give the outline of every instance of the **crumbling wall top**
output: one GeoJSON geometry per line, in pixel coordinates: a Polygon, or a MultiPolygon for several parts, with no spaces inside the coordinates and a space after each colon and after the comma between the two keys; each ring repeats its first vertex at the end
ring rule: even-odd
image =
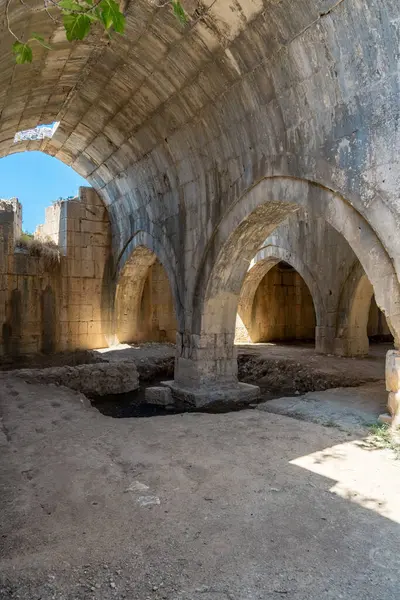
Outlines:
{"type": "Polygon", "coordinates": [[[21,236],[22,232],[22,206],[17,197],[6,199],[0,199],[0,211],[3,212],[14,213],[14,226],[13,230],[14,240],[16,240],[21,236]]]}

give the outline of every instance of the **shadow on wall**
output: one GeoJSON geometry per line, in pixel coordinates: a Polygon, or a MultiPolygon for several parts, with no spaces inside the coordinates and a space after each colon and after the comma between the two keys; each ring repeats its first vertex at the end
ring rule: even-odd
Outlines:
{"type": "Polygon", "coordinates": [[[368,319],[367,334],[370,342],[375,343],[386,342],[393,343],[394,339],[389,329],[385,316],[376,304],[375,296],[372,296],[368,319]]]}
{"type": "Polygon", "coordinates": [[[3,323],[2,331],[3,337],[3,344],[5,353],[15,357],[20,354],[20,342],[22,319],[22,295],[20,290],[16,289],[11,291],[10,302],[8,306],[8,316],[7,321],[3,323]]]}
{"type": "Polygon", "coordinates": [[[117,286],[115,307],[117,339],[121,343],[127,343],[148,341],[161,342],[176,342],[176,319],[171,289],[167,274],[164,268],[151,250],[143,247],[137,247],[124,267],[119,279],[117,286]]]}
{"type": "Polygon", "coordinates": [[[52,288],[48,285],[43,292],[41,298],[41,312],[42,334],[42,342],[41,351],[45,354],[50,354],[56,351],[58,339],[57,333],[58,325],[56,298],[55,294],[52,288]]]}

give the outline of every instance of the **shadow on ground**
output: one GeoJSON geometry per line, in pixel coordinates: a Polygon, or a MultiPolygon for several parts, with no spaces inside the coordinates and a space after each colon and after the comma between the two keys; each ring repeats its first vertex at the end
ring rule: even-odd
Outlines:
{"type": "Polygon", "coordinates": [[[246,600],[284,598],[299,600],[344,599],[355,600],[398,600],[400,494],[399,464],[387,450],[367,451],[354,437],[339,430],[278,415],[249,410],[227,414],[184,414],[148,419],[109,419],[94,409],[84,409],[80,396],[64,388],[27,384],[11,377],[0,393],[2,424],[1,480],[3,486],[1,513],[1,598],[78,600],[120,598],[136,600],[246,600]]]}

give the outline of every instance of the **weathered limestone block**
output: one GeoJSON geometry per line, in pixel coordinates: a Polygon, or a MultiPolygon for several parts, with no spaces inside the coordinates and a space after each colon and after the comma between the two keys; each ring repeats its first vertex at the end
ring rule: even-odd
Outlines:
{"type": "Polygon", "coordinates": [[[167,406],[173,404],[173,400],[172,395],[170,388],[166,387],[150,387],[145,390],[145,398],[147,403],[157,405],[163,406],[167,406]]]}
{"type": "Polygon", "coordinates": [[[167,381],[162,384],[171,388],[173,398],[187,406],[200,407],[215,404],[243,404],[252,402],[260,396],[260,387],[238,382],[237,375],[237,369],[236,348],[233,343],[235,333],[207,334],[200,335],[177,332],[177,342],[174,381],[167,381]]]}
{"type": "Polygon", "coordinates": [[[388,392],[400,392],[400,351],[396,350],[391,350],[387,352],[386,357],[385,375],[386,379],[386,388],[388,392]]]}
{"type": "Polygon", "coordinates": [[[388,406],[389,412],[391,416],[391,424],[394,429],[400,426],[400,392],[390,392],[388,396],[388,406]]]}
{"type": "Polygon", "coordinates": [[[202,408],[208,406],[226,404],[226,405],[243,404],[249,404],[260,397],[260,387],[241,382],[237,382],[236,386],[232,385],[231,388],[215,385],[213,389],[206,386],[198,386],[197,389],[192,387],[183,387],[179,382],[178,386],[175,381],[164,381],[162,385],[169,386],[174,402],[187,407],[191,407],[202,408]]]}
{"type": "Polygon", "coordinates": [[[129,361],[114,363],[107,363],[87,364],[75,366],[56,367],[41,369],[22,369],[17,371],[13,371],[13,375],[18,376],[28,383],[38,383],[62,385],[81,392],[89,396],[101,396],[111,394],[125,393],[139,388],[139,377],[135,364],[129,361]]]}
{"type": "Polygon", "coordinates": [[[386,359],[385,375],[386,377],[386,389],[389,393],[388,398],[388,408],[390,415],[390,420],[387,415],[380,415],[379,420],[385,423],[390,422],[392,427],[396,428],[400,426],[400,351],[396,350],[391,350],[387,352],[386,359]]]}

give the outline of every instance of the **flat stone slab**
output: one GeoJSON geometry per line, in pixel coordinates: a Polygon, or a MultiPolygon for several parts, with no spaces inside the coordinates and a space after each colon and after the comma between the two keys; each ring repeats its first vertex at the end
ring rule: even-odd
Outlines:
{"type": "Polygon", "coordinates": [[[260,387],[244,383],[239,383],[237,387],[233,388],[217,388],[213,389],[196,391],[192,389],[188,389],[177,386],[173,380],[169,381],[161,382],[162,385],[170,388],[173,398],[180,402],[185,406],[199,408],[220,404],[249,404],[260,397],[260,387]]]}
{"type": "MultiPolygon", "coordinates": [[[[40,369],[22,369],[12,371],[12,376],[20,378],[29,383],[33,383],[52,384],[64,386],[82,393],[89,396],[100,396],[130,392],[139,388],[139,378],[135,363],[130,362],[122,362],[85,364],[76,366],[55,367],[40,369]]],[[[2,376],[10,375],[6,372],[2,376]]]]}
{"type": "Polygon", "coordinates": [[[311,392],[301,396],[280,398],[261,403],[256,406],[257,410],[289,416],[327,426],[335,426],[345,431],[352,432],[364,430],[369,426],[377,422],[380,414],[386,410],[387,396],[385,389],[384,382],[378,382],[356,387],[348,388],[336,388],[323,391],[311,392]]]}

